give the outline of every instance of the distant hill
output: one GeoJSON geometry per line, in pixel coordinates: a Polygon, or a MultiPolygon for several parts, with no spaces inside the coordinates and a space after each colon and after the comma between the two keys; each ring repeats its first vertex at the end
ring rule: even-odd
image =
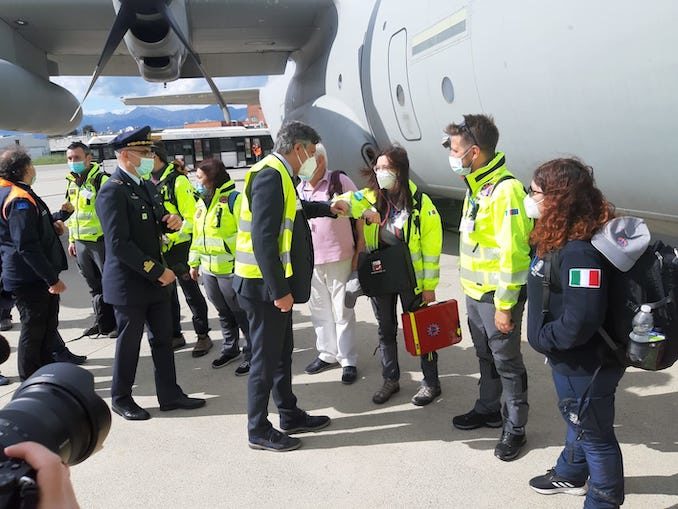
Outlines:
{"type": "MultiPolygon", "coordinates": [[[[218,106],[214,105],[205,107],[180,110],[169,110],[158,107],[138,107],[127,113],[122,114],[108,113],[92,115],[84,115],[78,129],[86,125],[92,125],[96,131],[101,133],[108,132],[117,132],[130,126],[137,127],[149,125],[154,129],[159,129],[177,127],[183,127],[184,123],[190,123],[208,120],[215,121],[223,120],[223,114],[218,106]]],[[[228,107],[232,120],[245,120],[247,113],[247,107],[228,107]]],[[[10,131],[0,131],[0,136],[17,134],[10,131]]]]}

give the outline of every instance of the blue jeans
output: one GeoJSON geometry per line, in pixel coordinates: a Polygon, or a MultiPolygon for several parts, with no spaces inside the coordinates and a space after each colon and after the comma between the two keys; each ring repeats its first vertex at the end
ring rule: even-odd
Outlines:
{"type": "Polygon", "coordinates": [[[585,509],[618,508],[624,501],[624,485],[622,455],[613,427],[614,421],[614,402],[616,387],[624,372],[623,367],[609,367],[600,370],[589,390],[588,394],[584,395],[591,382],[592,376],[567,376],[553,370],[553,377],[559,400],[559,409],[567,424],[565,446],[556,463],[556,474],[571,481],[584,482],[588,479],[589,488],[584,505],[585,509]]]}

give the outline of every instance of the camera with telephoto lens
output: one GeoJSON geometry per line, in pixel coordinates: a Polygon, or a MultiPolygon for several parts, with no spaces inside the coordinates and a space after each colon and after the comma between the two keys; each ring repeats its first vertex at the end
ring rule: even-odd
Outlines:
{"type": "Polygon", "coordinates": [[[0,412],[0,509],[17,507],[26,508],[37,507],[39,488],[35,481],[35,471],[24,461],[6,457],[3,453],[5,447],[27,441],[38,442],[58,455],[66,465],[74,465],[83,461],[100,448],[110,429],[111,415],[108,406],[94,390],[94,377],[87,370],[69,363],[53,363],[40,368],[17,389],[12,399],[0,412]]]}

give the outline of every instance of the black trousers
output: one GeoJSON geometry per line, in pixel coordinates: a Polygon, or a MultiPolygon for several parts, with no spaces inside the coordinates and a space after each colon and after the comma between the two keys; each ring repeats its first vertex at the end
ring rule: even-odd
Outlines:
{"type": "Polygon", "coordinates": [[[248,384],[248,438],[265,438],[272,427],[271,423],[268,419],[268,404],[271,391],[280,416],[281,425],[294,420],[301,412],[297,406],[297,399],[292,390],[292,380],[291,371],[293,344],[292,321],[292,312],[283,313],[271,303],[254,300],[238,295],[238,302],[248,317],[252,356],[248,384]]]}
{"type": "Polygon", "coordinates": [[[155,380],[157,397],[160,404],[170,403],[183,395],[181,388],[177,385],[174,355],[171,346],[170,300],[165,298],[161,301],[143,305],[127,306],[114,306],[116,321],[118,325],[119,335],[117,339],[111,390],[112,402],[127,402],[131,398],[139,357],[141,339],[144,331],[144,325],[148,326],[149,332],[148,336],[154,367],[155,380]]]}
{"type": "Polygon", "coordinates": [[[23,382],[42,366],[53,362],[52,353],[65,347],[58,331],[59,296],[49,293],[46,287],[22,287],[14,290],[16,305],[20,315],[21,326],[18,349],[18,369],[20,378],[23,382]]]}
{"type": "MultiPolygon", "coordinates": [[[[201,291],[198,283],[191,278],[189,272],[188,259],[190,247],[190,242],[184,242],[174,246],[163,256],[170,269],[174,271],[177,277],[177,281],[183,292],[188,306],[191,311],[194,330],[197,334],[207,334],[210,330],[208,322],[208,309],[206,301],[201,291]]],[[[174,336],[181,336],[181,324],[180,305],[176,286],[175,284],[172,297],[172,332],[174,336]]]]}

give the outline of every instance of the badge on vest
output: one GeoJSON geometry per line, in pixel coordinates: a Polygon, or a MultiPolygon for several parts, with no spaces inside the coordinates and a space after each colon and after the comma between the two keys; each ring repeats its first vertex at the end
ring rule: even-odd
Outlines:
{"type": "Polygon", "coordinates": [[[462,218],[461,223],[460,221],[459,231],[469,233],[474,231],[475,223],[476,222],[472,219],[468,218],[462,218]]]}

